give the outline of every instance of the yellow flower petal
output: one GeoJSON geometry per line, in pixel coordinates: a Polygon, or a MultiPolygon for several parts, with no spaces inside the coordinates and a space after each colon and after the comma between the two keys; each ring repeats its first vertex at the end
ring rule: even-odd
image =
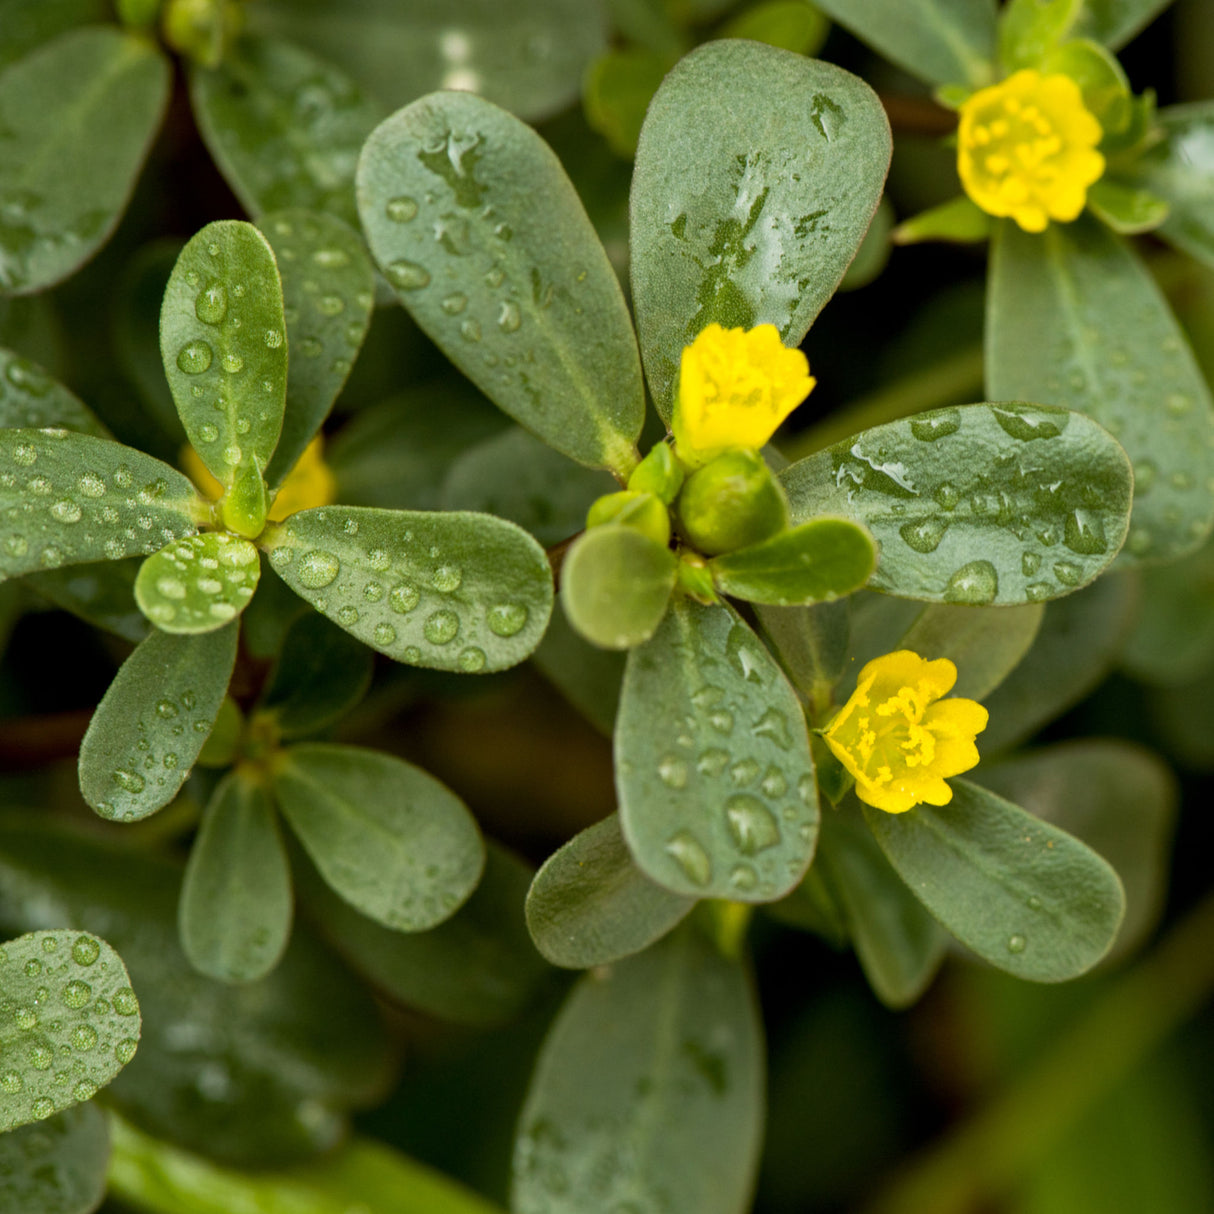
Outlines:
{"type": "Polygon", "coordinates": [[[1085,205],[1087,189],[1104,173],[1105,159],[1096,149],[1104,134],[1099,122],[1084,104],[1079,84],[1064,74],[1043,75],[1027,68],[988,88],[977,91],[962,105],[958,141],[958,169],[965,191],[978,206],[992,215],[1013,218],[1024,231],[1043,231],[1050,219],[1066,222],[1076,219],[1085,205]]]}

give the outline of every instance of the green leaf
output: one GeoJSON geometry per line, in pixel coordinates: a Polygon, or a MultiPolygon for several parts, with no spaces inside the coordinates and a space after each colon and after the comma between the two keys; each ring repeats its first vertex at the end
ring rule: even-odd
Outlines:
{"type": "Polygon", "coordinates": [[[459,369],[507,413],[556,449],[580,462],[626,475],[637,461],[635,446],[643,420],[644,398],[636,346],[620,286],[577,194],[552,150],[529,127],[471,93],[445,93],[425,97],[378,126],[363,149],[357,177],[359,209],[371,251],[414,318],[459,369]]]}
{"type": "Polygon", "coordinates": [[[194,634],[216,631],[230,622],[249,604],[261,574],[257,549],[250,542],[223,532],[209,532],[173,542],[144,561],[134,584],[135,598],[143,614],[165,633],[194,634]]]}
{"type": "Polygon", "coordinates": [[[792,684],[814,705],[829,706],[831,690],[841,677],[849,662],[849,602],[821,603],[808,608],[756,607],[756,614],[763,636],[792,684]]]}
{"type": "Polygon", "coordinates": [[[620,487],[610,474],[576,465],[525,431],[513,426],[469,448],[454,460],[443,483],[439,502],[446,510],[475,510],[505,518],[529,531],[541,544],[554,546],[583,529],[588,509],[596,499],[620,487]]]}
{"type": "Polygon", "coordinates": [[[536,875],[526,898],[527,926],[538,950],[553,964],[580,970],[610,963],[642,951],[667,934],[690,913],[695,903],[651,882],[635,864],[624,841],[616,813],[578,834],[549,858],[536,875]]]}
{"type": "Polygon", "coordinates": [[[1098,40],[1114,50],[1126,42],[1157,15],[1171,0],[1085,0],[1072,33],[1077,36],[1085,36],[1098,40]]]}
{"type": "Polygon", "coordinates": [[[817,864],[842,913],[848,935],[873,992],[888,1008],[903,1008],[915,1002],[929,985],[944,958],[948,937],[891,866],[862,820],[857,800],[849,795],[837,811],[824,814],[817,864]]]}
{"type": "Polygon", "coordinates": [[[988,240],[993,228],[992,217],[981,209],[966,195],[961,195],[904,221],[895,229],[892,238],[895,244],[907,245],[924,241],[941,240],[964,243],[988,240]]]}
{"type": "Polygon", "coordinates": [[[1110,576],[1077,594],[1048,604],[1037,637],[1029,651],[998,689],[985,700],[991,717],[981,743],[983,753],[994,754],[1022,741],[1085,696],[1111,669],[1134,620],[1135,587],[1125,576],[1110,576]]]}
{"type": "Polygon", "coordinates": [[[1168,218],[1169,204],[1148,191],[1125,186],[1104,178],[1089,188],[1087,205],[1096,216],[1115,232],[1124,235],[1141,234],[1158,228],[1168,218]]]}
{"type": "Polygon", "coordinates": [[[7,349],[0,349],[0,428],[27,428],[60,427],[102,438],[110,437],[108,430],[76,396],[35,363],[7,349]]]}
{"type": "Polygon", "coordinates": [[[729,20],[720,32],[719,37],[733,39],[748,39],[785,49],[803,55],[813,55],[821,48],[829,32],[830,24],[823,13],[805,0],[763,0],[757,4],[738,13],[729,20]]]}
{"type": "Polygon", "coordinates": [[[471,894],[481,876],[486,851],[475,821],[457,795],[422,770],[395,757],[360,748],[312,743],[284,750],[273,771],[273,787],[279,806],[326,882],[351,904],[370,917],[398,931],[422,932],[448,919],[471,894]]]}
{"type": "Polygon", "coordinates": [[[287,393],[282,432],[266,473],[267,485],[276,490],[322,425],[347,378],[368,330],[374,301],[375,274],[361,237],[338,217],[301,210],[286,210],[262,216],[261,225],[278,261],[283,291],[288,353],[287,393]]]}
{"type": "Polygon", "coordinates": [[[76,26],[110,20],[109,5],[103,0],[0,0],[0,16],[3,20],[4,38],[0,45],[0,67],[22,57],[32,50],[76,26]]]}
{"type": "Polygon", "coordinates": [[[798,883],[812,859],[817,833],[817,798],[807,732],[799,701],[778,666],[734,610],[724,605],[706,606],[679,598],[652,639],[629,655],[615,737],[615,755],[621,826],[633,856],[646,875],[673,892],[696,898],[714,897],[761,903],[781,897],[798,883]]]}
{"type": "Polygon", "coordinates": [[[393,1069],[388,1043],[371,997],[302,927],[297,927],[282,964],[261,982],[233,987],[200,976],[188,963],[178,944],[177,911],[182,867],[117,840],[106,841],[25,811],[0,817],[0,922],[7,931],[33,930],[54,922],[92,933],[104,922],[106,936],[124,959],[139,997],[146,1030],[136,1058],[107,1090],[107,1101],[139,1124],[211,1158],[261,1170],[330,1149],[343,1132],[349,1107],[378,1098],[393,1069]]]}
{"type": "Polygon", "coordinates": [[[869,529],[881,546],[878,567],[870,582],[871,588],[905,597],[977,605],[1008,605],[1045,600],[1069,593],[1094,579],[1113,559],[1125,538],[1132,488],[1131,470],[1121,447],[1101,427],[1077,412],[1008,402],[942,409],[873,428],[794,464],[781,474],[795,522],[826,512],[852,517],[869,529]]]}
{"type": "Polygon", "coordinates": [[[187,778],[212,727],[228,687],[237,651],[238,625],[232,624],[218,631],[194,636],[177,636],[156,630],[125,661],[95,712],[79,749],[79,785],[85,800],[103,818],[128,822],[146,817],[170,802],[187,778]]]}
{"type": "Polygon", "coordinates": [[[910,73],[935,85],[961,82],[980,87],[991,82],[996,36],[996,8],[994,0],[814,0],[816,7],[910,73]]]}
{"type": "Polygon", "coordinates": [[[1001,63],[1010,72],[1024,68],[1042,70],[1042,60],[1069,32],[1084,5],[1084,0],[1010,0],[1001,13],[998,25],[998,49],[1001,63]]]}
{"type": "Polygon", "coordinates": [[[1038,817],[1073,834],[1107,860],[1119,876],[1125,890],[1126,914],[1112,954],[1120,957],[1140,946],[1155,926],[1163,909],[1178,793],[1175,777],[1158,757],[1123,740],[1073,740],[992,765],[984,765],[978,775],[983,786],[1021,805],[1038,817]]]}
{"type": "Polygon", "coordinates": [[[0,1029],[0,1066],[0,1130],[9,1130],[47,1118],[78,1103],[89,1101],[134,1057],[141,1031],[140,1008],[123,960],[108,943],[92,935],[68,929],[32,932],[0,946],[0,964],[5,1002],[10,1009],[0,1029]]]}
{"type": "Polygon", "coordinates": [[[797,346],[838,285],[867,232],[879,202],[890,156],[890,129],[877,97],[866,84],[836,66],[756,43],[725,41],[707,43],[680,61],[655,95],[642,131],[632,186],[632,284],[638,332],[649,386],[660,415],[669,422],[681,352],[709,322],[732,327],[774,323],[786,346],[797,346]]]}
{"type": "Polygon", "coordinates": [[[1171,208],[1160,229],[1160,235],[1187,254],[1214,268],[1214,205],[1211,201],[1214,185],[1214,102],[1206,101],[1188,105],[1162,108],[1155,117],[1163,136],[1144,153],[1131,170],[1133,180],[1166,201],[1171,208]]]}
{"type": "Polygon", "coordinates": [[[290,938],[293,905],[290,870],[268,791],[258,778],[237,770],[226,775],[208,803],[187,864],[178,911],[181,945],[191,964],[201,973],[222,982],[246,983],[263,977],[278,964],[290,938]]]}
{"type": "MultiPolygon", "coordinates": [[[[630,46],[610,50],[594,60],[588,68],[583,89],[586,119],[591,128],[604,136],[612,150],[619,156],[630,159],[635,155],[639,136],[648,106],[671,65],[671,54],[630,46]]],[[[809,12],[808,7],[801,4],[802,11],[809,12]]]]}
{"type": "Polygon", "coordinates": [[[124,209],[169,97],[169,65],[152,43],[105,25],[66,32],[8,67],[0,75],[0,111],[4,114],[5,138],[0,143],[0,176],[5,188],[5,207],[0,226],[0,294],[38,291],[68,276],[91,257],[110,234],[124,209]]]}
{"type": "Polygon", "coordinates": [[[92,1214],[105,1199],[110,1142],[107,1118],[94,1104],[79,1105],[34,1126],[6,1133],[0,1139],[0,1209],[13,1212],[36,1211],[40,1214],[92,1214]]]}
{"type": "Polygon", "coordinates": [[[160,346],[164,367],[177,409],[192,444],[213,476],[225,487],[231,487],[244,468],[263,474],[278,442],[283,420],[288,358],[281,285],[273,252],[266,238],[249,223],[227,220],[210,223],[193,236],[179,255],[166,289],[160,317],[160,346]]]}
{"type": "Polygon", "coordinates": [[[373,672],[373,657],[367,648],[320,616],[308,612],[290,625],[262,698],[259,710],[273,717],[275,727],[282,737],[290,739],[316,732],[337,721],[362,699],[370,686],[373,672]]]}
{"type": "Polygon", "coordinates": [[[388,998],[449,1022],[478,1026],[498,1025],[516,1017],[551,971],[534,948],[521,911],[533,870],[500,846],[489,842],[483,878],[470,898],[453,916],[429,931],[408,933],[390,930],[362,915],[336,895],[306,866],[300,874],[300,893],[329,937],[357,970],[388,998]]]}
{"type": "Polygon", "coordinates": [[[819,517],[781,532],[766,542],[716,557],[709,561],[715,585],[723,594],[775,606],[793,606],[834,599],[860,589],[872,574],[876,563],[876,549],[870,534],[851,520],[819,517]]]}
{"type": "Polygon", "coordinates": [[[1116,58],[1107,48],[1092,40],[1080,38],[1071,40],[1051,49],[1036,66],[1044,74],[1060,73],[1069,76],[1080,88],[1084,105],[1098,121],[1103,131],[1101,147],[1106,154],[1116,154],[1133,123],[1135,107],[1142,99],[1135,100],[1125,72],[1116,58]]]}
{"type": "Polygon", "coordinates": [[[1121,924],[1126,900],[1114,869],[1080,841],[974,784],[955,778],[951,803],[940,808],[921,804],[903,814],[888,814],[865,805],[864,817],[894,868],[931,913],[960,941],[997,968],[1031,981],[1058,982],[1074,978],[1096,964],[1108,951],[1121,924]]]}
{"type": "Polygon", "coordinates": [[[604,650],[590,643],[573,630],[563,610],[553,614],[547,631],[533,658],[538,669],[577,710],[604,736],[612,737],[625,664],[625,653],[618,651],[604,650]]]}
{"type": "Polygon", "coordinates": [[[349,507],[329,507],[299,512],[261,538],[275,570],[295,592],[364,643],[401,662],[455,672],[476,673],[500,670],[524,660],[539,643],[551,612],[553,592],[551,570],[543,550],[529,535],[510,523],[481,514],[390,511],[349,507]]]}
{"type": "Polygon", "coordinates": [[[991,397],[1029,399],[1080,410],[1115,434],[1134,464],[1136,493],[1126,555],[1130,558],[1166,559],[1197,547],[1214,522],[1214,498],[1206,490],[1214,441],[1214,402],[1180,328],[1157,286],[1130,248],[1097,222],[1083,218],[1071,224],[1052,224],[1042,235],[1023,233],[1010,221],[1001,222],[994,241],[987,310],[987,384],[991,397]]]}
{"type": "Polygon", "coordinates": [[[151,553],[181,537],[192,536],[205,508],[187,477],[160,461],[112,441],[55,429],[0,429],[0,511],[6,519],[0,546],[0,578],[63,566],[151,553]]]}
{"type": "Polygon", "coordinates": [[[249,215],[258,219],[266,212],[290,207],[328,212],[351,224],[358,223],[352,182],[360,146],[384,115],[380,106],[364,94],[356,83],[334,64],[288,42],[273,38],[247,37],[230,50],[215,70],[195,66],[189,74],[193,112],[210,154],[249,215]]]}
{"type": "Polygon", "coordinates": [[[95,626],[111,632],[134,644],[140,643],[149,633],[149,621],[139,610],[134,597],[134,585],[140,563],[136,558],[118,561],[106,561],[25,575],[23,584],[58,607],[95,626]]]}
{"type": "Polygon", "coordinates": [[[517,1214],[565,1214],[666,1206],[704,1214],[738,1214],[749,1207],[761,1136],[764,1079],[761,1028],[746,973],[740,964],[722,959],[695,929],[687,929],[606,971],[583,976],[565,1005],[545,1041],[520,1120],[515,1150],[511,1209],[517,1214]]]}
{"type": "Polygon", "coordinates": [[[524,118],[537,118],[560,111],[575,99],[588,62],[605,48],[607,28],[602,0],[514,0],[505,8],[496,0],[462,0],[457,9],[447,0],[414,0],[403,6],[396,0],[345,0],[338,11],[326,0],[263,0],[248,12],[251,28],[288,37],[343,68],[386,106],[396,109],[435,89],[473,90],[524,118]]]}
{"type": "Polygon", "coordinates": [[[670,550],[633,527],[609,524],[586,531],[568,551],[561,569],[561,603],[567,619],[578,634],[601,648],[621,650],[631,648],[651,638],[665,616],[677,576],[678,561],[670,550]]]}

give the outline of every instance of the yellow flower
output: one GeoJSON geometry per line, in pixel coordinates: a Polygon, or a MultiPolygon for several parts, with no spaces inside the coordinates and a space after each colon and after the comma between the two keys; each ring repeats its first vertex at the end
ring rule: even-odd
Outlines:
{"type": "Polygon", "coordinates": [[[749,330],[726,329],[715,323],[708,325],[682,353],[678,393],[672,425],[679,456],[687,464],[698,467],[729,447],[762,448],[784,419],[806,398],[816,382],[809,374],[808,361],[800,350],[785,348],[774,325],[765,324],[749,330]]]}
{"type": "Polygon", "coordinates": [[[1104,135],[1099,122],[1085,106],[1078,83],[1063,74],[1043,75],[1029,68],[1015,73],[1000,83],[976,92],[962,104],[958,140],[958,170],[966,193],[983,210],[994,216],[1011,217],[1026,231],[1043,232],[1050,219],[1067,222],[1076,219],[1085,206],[1087,189],[1103,175],[1106,159],[1095,149],[1104,135]]]}
{"type": "Polygon", "coordinates": [[[952,789],[944,780],[973,768],[980,761],[974,738],[987,726],[988,711],[974,700],[953,698],[937,703],[954,685],[957,675],[955,664],[946,659],[928,661],[905,649],[874,659],[863,667],[855,692],[825,730],[824,737],[831,750],[855,780],[857,797],[884,812],[901,813],[922,802],[940,806],[952,800],[952,789]]]}
{"type": "MultiPolygon", "coordinates": [[[[269,522],[280,522],[298,511],[333,504],[336,493],[336,479],[322,457],[323,440],[318,434],[309,444],[283,482],[268,515],[269,522]]],[[[180,461],[183,470],[206,497],[216,500],[223,494],[223,487],[211,474],[193,448],[188,446],[182,450],[180,461]]]]}

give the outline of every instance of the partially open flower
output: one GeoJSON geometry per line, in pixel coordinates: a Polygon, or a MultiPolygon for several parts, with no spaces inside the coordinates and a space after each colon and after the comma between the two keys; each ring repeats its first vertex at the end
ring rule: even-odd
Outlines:
{"type": "Polygon", "coordinates": [[[724,328],[715,323],[708,325],[682,353],[678,393],[672,425],[679,457],[690,466],[699,466],[729,447],[758,449],[766,443],[784,419],[805,399],[815,384],[802,351],[785,348],[774,325],[765,324],[749,330],[724,328]]]}
{"type": "Polygon", "coordinates": [[[901,650],[870,661],[862,668],[856,690],[822,735],[832,751],[855,780],[856,795],[863,801],[886,812],[901,813],[920,803],[946,805],[954,795],[945,778],[966,772],[980,761],[974,738],[987,726],[988,711],[975,701],[963,698],[940,699],[953,687],[957,676],[956,666],[947,659],[928,661],[909,650],[901,650]]]}
{"type": "Polygon", "coordinates": [[[1076,219],[1084,208],[1088,189],[1105,171],[1105,157],[1096,149],[1103,136],[1101,125],[1085,106],[1079,85],[1068,76],[1026,69],[1015,73],[1000,83],[976,92],[962,104],[958,142],[958,171],[967,194],[982,210],[999,217],[1012,217],[1024,231],[1042,232],[1051,219],[1066,222],[1076,219]]]}

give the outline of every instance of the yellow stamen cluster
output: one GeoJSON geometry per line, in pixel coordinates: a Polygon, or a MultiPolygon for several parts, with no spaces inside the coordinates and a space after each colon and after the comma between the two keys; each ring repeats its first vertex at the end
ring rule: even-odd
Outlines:
{"type": "Polygon", "coordinates": [[[784,419],[806,398],[816,382],[809,374],[808,362],[801,350],[785,348],[774,325],[764,324],[749,330],[724,328],[715,323],[708,325],[682,353],[678,393],[672,425],[679,457],[688,465],[699,466],[729,447],[758,449],[766,443],[784,419]]]}
{"type": "Polygon", "coordinates": [[[975,701],[962,698],[941,699],[956,684],[956,666],[947,659],[928,661],[909,650],[901,650],[870,661],[862,670],[855,691],[823,734],[830,749],[855,779],[859,799],[886,812],[901,813],[920,803],[947,805],[953,794],[945,779],[968,771],[980,761],[974,738],[987,726],[988,711],[975,701]]]}
{"type": "Polygon", "coordinates": [[[1076,219],[1085,206],[1087,189],[1103,175],[1106,160],[1096,149],[1103,135],[1100,124],[1084,104],[1079,86],[1068,76],[1026,69],[972,95],[961,107],[958,140],[958,170],[967,195],[983,210],[996,216],[1013,218],[1024,231],[1042,232],[1051,219],[1066,222],[1076,219]]]}

